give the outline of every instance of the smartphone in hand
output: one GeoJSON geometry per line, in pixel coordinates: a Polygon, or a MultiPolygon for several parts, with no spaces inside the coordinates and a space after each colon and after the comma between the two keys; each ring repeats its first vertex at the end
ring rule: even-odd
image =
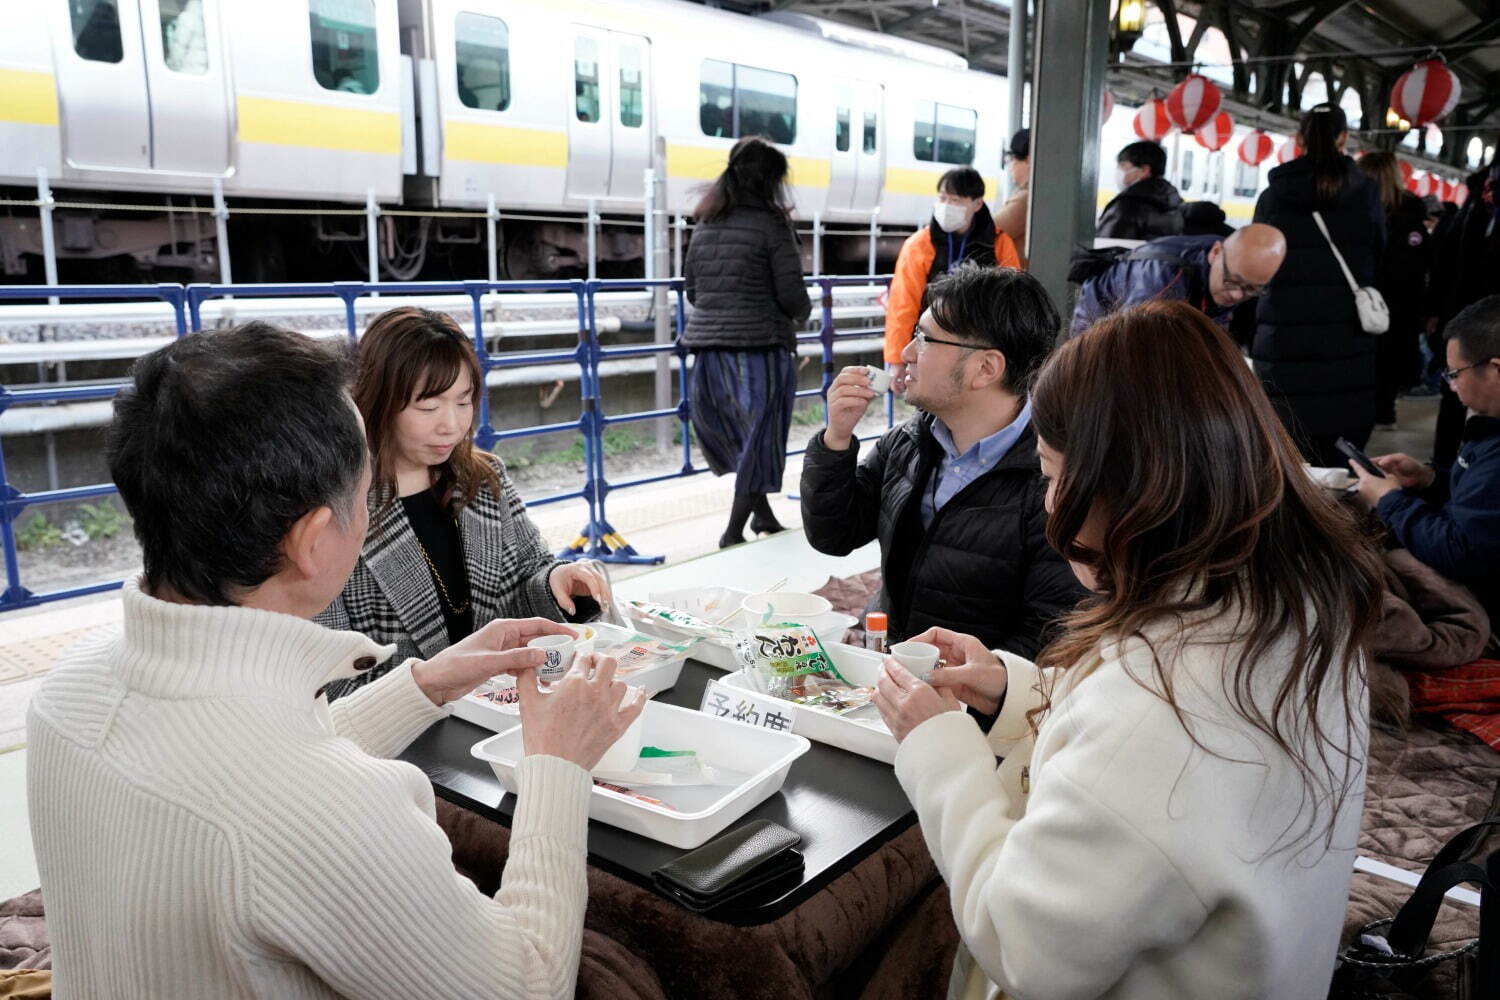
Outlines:
{"type": "Polygon", "coordinates": [[[1350,460],[1356,463],[1373,476],[1384,479],[1387,475],[1359,448],[1341,437],[1335,443],[1336,449],[1350,460]]]}

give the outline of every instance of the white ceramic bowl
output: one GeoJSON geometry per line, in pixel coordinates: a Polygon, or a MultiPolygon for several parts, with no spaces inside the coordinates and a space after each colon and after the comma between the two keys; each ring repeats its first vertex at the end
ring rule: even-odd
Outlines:
{"type": "Polygon", "coordinates": [[[793,621],[804,624],[809,619],[826,614],[832,610],[832,605],[827,599],[813,594],[779,591],[775,592],[749,595],[742,601],[742,608],[749,618],[749,625],[758,624],[765,615],[768,607],[772,610],[772,621],[793,621]]]}

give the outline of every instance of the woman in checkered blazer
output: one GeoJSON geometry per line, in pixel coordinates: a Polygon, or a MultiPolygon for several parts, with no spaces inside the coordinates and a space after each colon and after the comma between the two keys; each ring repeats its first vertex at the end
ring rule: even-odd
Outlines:
{"type": "Polygon", "coordinates": [[[573,598],[587,595],[597,602],[607,599],[607,581],[592,567],[558,561],[545,547],[499,457],[473,448],[472,433],[483,381],[478,359],[467,336],[449,315],[405,306],[385,312],[373,320],[359,344],[359,371],[352,395],[365,423],[371,463],[370,522],[361,556],[340,597],[316,619],[330,628],[356,631],[398,648],[391,660],[329,689],[330,699],[345,694],[411,657],[428,658],[496,618],[542,617],[564,621],[578,609],[573,598]]]}

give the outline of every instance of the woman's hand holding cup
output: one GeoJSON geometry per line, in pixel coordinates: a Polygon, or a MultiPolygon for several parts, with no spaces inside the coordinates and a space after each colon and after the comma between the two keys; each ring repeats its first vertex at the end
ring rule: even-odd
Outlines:
{"type": "Polygon", "coordinates": [[[938,647],[940,658],[948,665],[936,667],[925,680],[936,689],[951,691],[959,700],[981,712],[991,714],[998,710],[1008,684],[1008,673],[1002,661],[976,637],[941,628],[935,627],[913,637],[912,641],[928,643],[938,647]]]}

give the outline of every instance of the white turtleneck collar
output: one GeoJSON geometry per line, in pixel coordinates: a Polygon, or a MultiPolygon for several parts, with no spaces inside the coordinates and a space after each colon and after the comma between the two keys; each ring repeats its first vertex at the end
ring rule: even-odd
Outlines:
{"type": "Polygon", "coordinates": [[[353,675],[387,660],[397,647],[378,644],[358,632],[336,631],[291,615],[243,607],[178,604],[155,599],[142,591],[138,581],[128,581],[123,588],[124,634],[115,660],[117,672],[128,689],[161,699],[253,695],[280,697],[311,705],[317,691],[331,681],[353,675]]]}

